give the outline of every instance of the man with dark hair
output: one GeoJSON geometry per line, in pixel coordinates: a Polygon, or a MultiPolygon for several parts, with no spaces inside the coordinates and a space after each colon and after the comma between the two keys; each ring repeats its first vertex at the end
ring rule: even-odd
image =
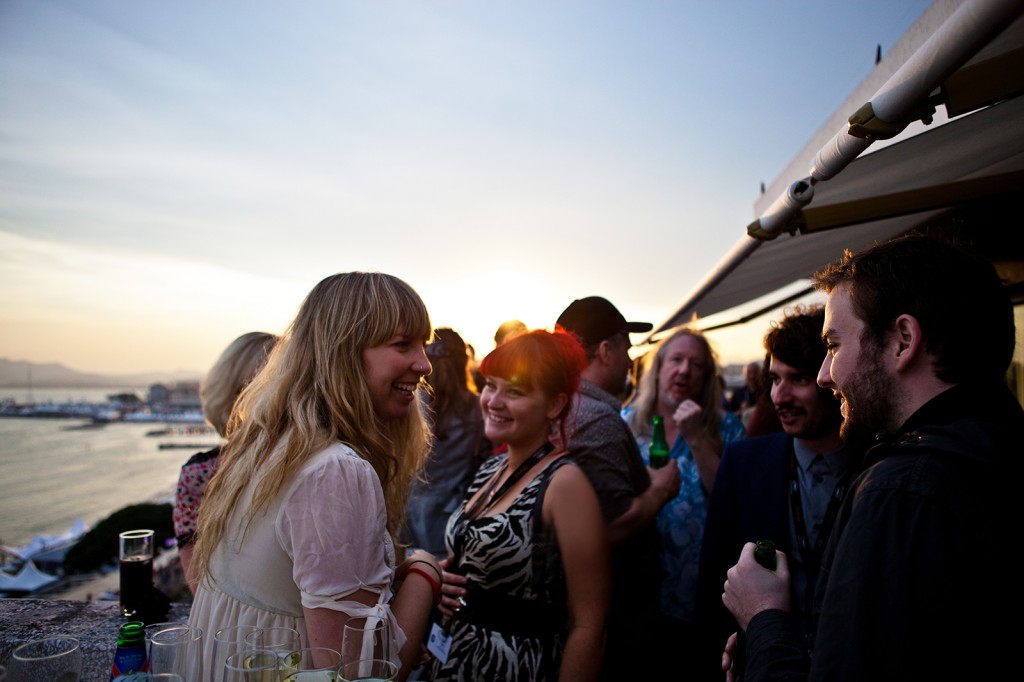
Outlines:
{"type": "Polygon", "coordinates": [[[654,521],[660,508],[678,493],[680,478],[677,466],[653,470],[646,469],[633,434],[620,415],[622,405],[619,399],[632,368],[630,334],[652,330],[651,323],[628,322],[609,300],[594,296],[576,300],[558,317],[557,326],[575,335],[587,353],[588,360],[568,423],[570,427],[568,449],[589,479],[599,497],[612,548],[613,592],[601,680],[617,680],[645,678],[643,664],[652,664],[660,652],[647,650],[660,606],[660,540],[654,521]]]}
{"type": "Polygon", "coordinates": [[[770,540],[789,556],[792,577],[791,594],[798,627],[805,638],[809,631],[810,605],[820,557],[840,503],[857,468],[860,453],[842,443],[840,403],[829,390],[817,386],[816,377],[826,352],[821,336],[825,310],[818,306],[791,310],[766,333],[763,343],[772,408],[780,420],[782,432],[730,442],[725,448],[711,496],[703,540],[697,591],[697,623],[706,644],[701,647],[700,674],[690,677],[702,680],[722,680],[721,651],[728,636],[737,630],[736,622],[722,604],[720,587],[746,541],[770,540]]]}
{"type": "MultiPolygon", "coordinates": [[[[892,239],[858,254],[850,253],[812,277],[816,287],[828,294],[823,335],[828,351],[817,381],[841,399],[845,434],[875,434],[876,443],[865,455],[864,470],[846,494],[823,558],[814,600],[813,657],[809,657],[791,608],[789,555],[780,552],[776,572],[756,563],[752,544],[745,545],[724,586],[723,601],[746,632],[746,680],[936,680],[958,674],[973,679],[1000,679],[1012,673],[1020,595],[1011,546],[1020,516],[1017,500],[1024,410],[1007,388],[1004,377],[1016,340],[1010,296],[991,263],[933,237],[915,235],[892,239]]],[[[722,665],[728,665],[732,638],[722,665]]]]}

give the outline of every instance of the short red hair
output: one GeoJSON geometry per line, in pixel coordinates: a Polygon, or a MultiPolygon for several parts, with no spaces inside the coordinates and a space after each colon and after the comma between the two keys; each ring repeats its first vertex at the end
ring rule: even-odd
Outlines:
{"type": "Polygon", "coordinates": [[[568,415],[573,395],[578,389],[582,372],[587,366],[586,353],[574,336],[562,330],[557,330],[553,333],[545,330],[534,330],[517,335],[496,348],[483,359],[480,365],[480,371],[485,378],[492,376],[514,382],[528,391],[538,387],[547,397],[554,397],[564,392],[569,399],[566,406],[558,416],[559,430],[565,443],[565,420],[568,415]]]}

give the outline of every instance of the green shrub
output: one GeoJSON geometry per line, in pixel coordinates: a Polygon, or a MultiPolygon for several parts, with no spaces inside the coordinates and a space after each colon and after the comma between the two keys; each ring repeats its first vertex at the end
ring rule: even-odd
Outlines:
{"type": "Polygon", "coordinates": [[[79,540],[67,553],[64,560],[64,570],[67,575],[96,572],[105,566],[116,566],[118,562],[119,546],[119,533],[136,529],[154,529],[155,550],[158,554],[174,536],[172,512],[172,505],[168,503],[159,504],[143,503],[124,507],[98,523],[79,540]]]}

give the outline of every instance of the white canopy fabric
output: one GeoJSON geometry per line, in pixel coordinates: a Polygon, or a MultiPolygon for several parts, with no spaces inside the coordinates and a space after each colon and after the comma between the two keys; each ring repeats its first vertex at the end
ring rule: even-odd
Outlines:
{"type": "MultiPolygon", "coordinates": [[[[794,286],[842,254],[844,249],[859,250],[882,240],[916,229],[955,234],[1003,265],[1004,276],[1019,284],[1024,260],[1024,236],[1019,228],[1020,197],[1024,197],[1024,39],[1024,3],[1014,0],[947,1],[935,2],[893,50],[901,59],[879,65],[771,187],[775,192],[760,202],[761,216],[670,316],[648,335],[647,342],[657,341],[678,327],[718,314],[766,297],[768,310],[791,299],[794,286]],[[950,120],[848,162],[831,160],[834,177],[823,180],[809,177],[837,147],[836,139],[847,134],[845,121],[864,110],[862,91],[875,95],[867,101],[887,103],[888,88],[900,88],[903,80],[912,80],[914,93],[929,92],[925,102],[902,104],[903,110],[920,112],[932,104],[944,104],[950,120]],[[953,66],[945,65],[927,88],[920,80],[930,62],[950,59],[934,53],[943,47],[958,60],[953,66]],[[947,44],[959,23],[967,23],[971,50],[947,44]],[[841,133],[835,133],[835,120],[843,120],[841,133]],[[879,79],[885,79],[885,86],[875,92],[879,79]],[[1000,220],[1009,211],[1010,221],[1000,220]]],[[[859,152],[872,143],[859,140],[853,145],[859,152]]]]}

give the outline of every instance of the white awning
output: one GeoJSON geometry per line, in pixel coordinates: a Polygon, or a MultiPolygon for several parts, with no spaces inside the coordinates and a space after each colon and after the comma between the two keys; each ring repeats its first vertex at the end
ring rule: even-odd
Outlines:
{"type": "Polygon", "coordinates": [[[748,226],[747,232],[690,293],[672,315],[654,328],[646,341],[657,341],[678,327],[720,313],[761,300],[760,314],[799,295],[801,280],[842,255],[844,249],[860,250],[878,241],[916,229],[955,234],[1005,266],[1002,271],[1017,283],[1023,281],[1024,241],[1016,216],[1009,223],[995,220],[1000,214],[1018,216],[1024,191],[1024,71],[1024,3],[1018,0],[947,1],[934,3],[869,76],[772,185],[757,206],[759,218],[748,226]],[[868,146],[897,131],[941,104],[949,120],[872,151],[868,146]],[[850,135],[850,128],[870,140],[850,135]]]}

